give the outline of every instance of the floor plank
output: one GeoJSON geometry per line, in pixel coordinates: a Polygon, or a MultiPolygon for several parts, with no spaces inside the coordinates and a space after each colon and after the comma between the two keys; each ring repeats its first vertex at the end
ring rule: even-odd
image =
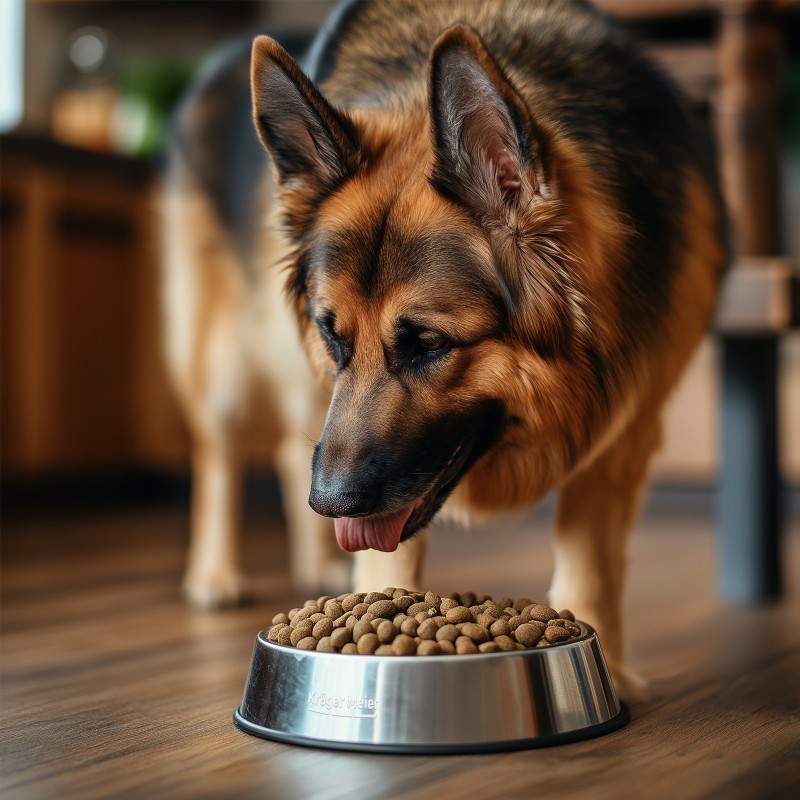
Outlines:
{"type": "MultiPolygon", "coordinates": [[[[524,797],[775,798],[800,796],[800,520],[793,518],[786,559],[787,596],[779,603],[758,607],[726,606],[715,596],[713,527],[707,514],[692,512],[647,513],[633,542],[628,606],[635,666],[652,680],[652,698],[632,706],[633,720],[625,729],[599,739],[545,749],[507,754],[442,757],[362,755],[286,746],[248,737],[234,728],[230,717],[241,696],[255,634],[277,612],[297,603],[286,578],[286,547],[279,517],[270,507],[248,517],[246,555],[256,586],[256,602],[244,609],[205,614],[185,608],[178,590],[187,532],[184,508],[168,505],[13,520],[4,523],[0,620],[2,627],[2,789],[4,798],[266,797],[283,799],[524,797]]],[[[544,598],[552,562],[546,511],[468,531],[442,527],[432,538],[427,585],[441,592],[461,590],[544,598]]]]}

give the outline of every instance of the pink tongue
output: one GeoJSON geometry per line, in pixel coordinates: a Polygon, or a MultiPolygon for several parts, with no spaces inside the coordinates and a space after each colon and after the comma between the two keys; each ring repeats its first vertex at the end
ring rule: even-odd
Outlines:
{"type": "Polygon", "coordinates": [[[371,548],[380,551],[391,552],[397,549],[404,526],[414,509],[414,503],[390,515],[379,517],[345,517],[335,519],[335,531],[338,544],[345,551],[352,552],[371,548]]]}

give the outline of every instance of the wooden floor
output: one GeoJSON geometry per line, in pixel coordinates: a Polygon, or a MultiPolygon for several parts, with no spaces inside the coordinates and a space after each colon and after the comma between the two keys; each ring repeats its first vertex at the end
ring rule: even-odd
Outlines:
{"type": "MultiPolygon", "coordinates": [[[[274,508],[249,514],[247,555],[256,583],[257,603],[244,609],[220,613],[197,613],[185,608],[177,591],[187,530],[183,508],[174,504],[6,521],[2,541],[2,715],[0,722],[3,798],[16,798],[349,798],[647,798],[800,798],[800,520],[794,519],[787,546],[787,596],[781,603],[759,608],[727,607],[717,599],[714,586],[714,541],[709,515],[695,512],[648,513],[633,543],[629,606],[635,666],[652,679],[652,699],[633,706],[630,725],[603,738],[545,749],[497,755],[432,757],[353,754],[280,745],[250,737],[233,728],[230,715],[240,699],[256,631],[295,601],[285,576],[286,550],[274,508]]],[[[467,532],[442,529],[434,536],[427,586],[445,592],[459,589],[544,599],[551,559],[545,514],[530,519],[467,532]]]]}

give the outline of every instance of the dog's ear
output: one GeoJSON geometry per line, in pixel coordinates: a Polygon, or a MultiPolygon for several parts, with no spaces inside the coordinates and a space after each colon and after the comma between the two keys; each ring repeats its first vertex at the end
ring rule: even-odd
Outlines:
{"type": "Polygon", "coordinates": [[[429,99],[434,150],[433,182],[440,190],[462,203],[480,212],[500,210],[502,206],[528,200],[537,190],[537,180],[532,165],[532,141],[533,123],[522,99],[475,31],[467,25],[455,25],[444,32],[434,44],[429,72],[429,99]]]}
{"type": "Polygon", "coordinates": [[[327,101],[306,76],[291,56],[274,40],[266,36],[259,36],[253,41],[251,71],[252,102],[256,129],[260,139],[274,160],[282,187],[317,196],[334,189],[357,170],[361,159],[357,134],[350,120],[327,101]]]}

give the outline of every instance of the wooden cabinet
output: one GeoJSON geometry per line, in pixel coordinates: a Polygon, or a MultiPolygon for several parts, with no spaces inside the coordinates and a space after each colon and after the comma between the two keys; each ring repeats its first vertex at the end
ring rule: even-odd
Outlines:
{"type": "Polygon", "coordinates": [[[165,377],[159,351],[158,272],[152,175],[145,164],[117,157],[87,153],[45,142],[8,138],[2,140],[3,162],[0,189],[0,267],[2,298],[0,321],[0,381],[2,468],[8,473],[88,467],[129,465],[133,462],[185,460],[186,435],[165,377]]]}

